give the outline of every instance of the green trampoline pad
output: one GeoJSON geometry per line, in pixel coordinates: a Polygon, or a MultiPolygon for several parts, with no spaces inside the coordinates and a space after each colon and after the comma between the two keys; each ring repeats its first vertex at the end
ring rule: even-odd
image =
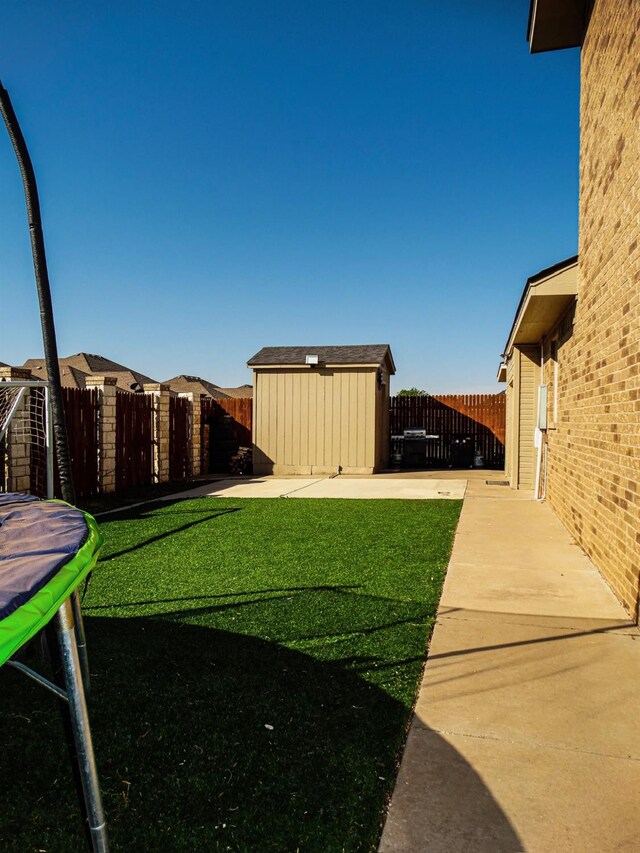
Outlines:
{"type": "MultiPolygon", "coordinates": [[[[50,621],[63,603],[74,591],[96,564],[103,538],[93,517],[60,501],[51,502],[29,501],[30,508],[37,513],[39,506],[50,506],[53,502],[62,510],[69,511],[68,516],[73,518],[76,528],[83,534],[77,537],[77,548],[62,557],[61,564],[55,566],[55,571],[39,589],[35,582],[27,600],[24,592],[15,598],[22,602],[0,621],[0,666],[4,664],[7,660],[50,621]]],[[[35,529],[37,537],[42,537],[42,550],[38,546],[38,539],[31,536],[28,560],[36,562],[47,549],[48,520],[43,512],[44,517],[35,529]]],[[[4,553],[0,565],[10,565],[12,560],[25,562],[25,556],[20,554],[14,538],[10,553],[4,553]]],[[[0,546],[3,538],[3,523],[0,527],[0,546]]],[[[28,527],[24,535],[24,542],[29,536],[28,527]]],[[[2,584],[2,575],[0,571],[0,584],[2,584]]],[[[12,497],[3,494],[4,499],[12,497]]],[[[19,535],[16,542],[22,541],[19,535]]]]}

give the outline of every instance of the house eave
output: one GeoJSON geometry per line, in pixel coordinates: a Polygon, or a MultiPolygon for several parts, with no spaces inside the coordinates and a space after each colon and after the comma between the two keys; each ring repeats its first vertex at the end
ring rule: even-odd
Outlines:
{"type": "Polygon", "coordinates": [[[515,345],[534,345],[539,343],[554,327],[564,312],[576,298],[578,293],[578,265],[577,256],[539,273],[529,278],[525,286],[505,349],[505,356],[509,357],[515,345]]]}
{"type": "Polygon", "coordinates": [[[530,7],[527,37],[531,53],[537,53],[577,47],[581,46],[585,35],[590,10],[592,3],[588,0],[531,0],[530,7]]]}

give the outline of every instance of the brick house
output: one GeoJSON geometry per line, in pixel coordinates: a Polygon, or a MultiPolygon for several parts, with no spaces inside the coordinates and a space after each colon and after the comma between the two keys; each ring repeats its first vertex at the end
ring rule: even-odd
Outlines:
{"type": "MultiPolygon", "coordinates": [[[[515,487],[539,489],[580,545],[591,558],[629,612],[637,619],[640,582],[640,5],[636,0],[532,0],[528,36],[532,53],[580,46],[581,52],[579,247],[574,296],[565,292],[566,304],[540,328],[540,335],[526,334],[517,342],[519,324],[516,318],[499,378],[515,382],[515,352],[529,378],[529,393],[535,393],[535,420],[522,428],[532,473],[520,482],[514,475],[514,454],[524,449],[513,447],[514,422],[520,417],[513,386],[508,385],[511,410],[510,436],[511,484],[515,487]]],[[[525,288],[524,301],[537,283],[534,275],[525,288]]]]}
{"type": "Polygon", "coordinates": [[[202,396],[215,399],[246,398],[252,397],[253,393],[253,389],[251,385],[246,384],[236,387],[228,387],[224,388],[216,385],[200,377],[191,375],[185,375],[183,374],[164,381],[172,390],[178,393],[189,392],[193,393],[197,396],[202,396]]]}

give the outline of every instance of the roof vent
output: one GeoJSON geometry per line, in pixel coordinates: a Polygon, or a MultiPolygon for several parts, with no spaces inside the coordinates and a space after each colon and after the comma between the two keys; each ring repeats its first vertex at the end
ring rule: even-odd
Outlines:
{"type": "Polygon", "coordinates": [[[305,363],[308,365],[318,365],[319,363],[319,356],[316,354],[307,354],[306,357],[305,363]]]}

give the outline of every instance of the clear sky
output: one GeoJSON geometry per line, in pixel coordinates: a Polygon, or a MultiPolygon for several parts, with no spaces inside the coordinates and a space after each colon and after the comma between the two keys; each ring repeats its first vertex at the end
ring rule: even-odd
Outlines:
{"type": "MultiPolygon", "coordinates": [[[[526,277],[577,252],[579,51],[530,56],[525,38],[529,0],[184,0],[177,2],[4,0],[0,9],[1,77],[21,121],[38,177],[61,356],[83,351],[99,353],[162,381],[178,373],[194,373],[223,386],[251,381],[245,361],[264,345],[391,343],[398,371],[392,390],[415,385],[435,393],[494,392],[497,366],[526,277]]],[[[0,126],[0,361],[17,364],[43,353],[20,175],[6,133],[0,126]]]]}

